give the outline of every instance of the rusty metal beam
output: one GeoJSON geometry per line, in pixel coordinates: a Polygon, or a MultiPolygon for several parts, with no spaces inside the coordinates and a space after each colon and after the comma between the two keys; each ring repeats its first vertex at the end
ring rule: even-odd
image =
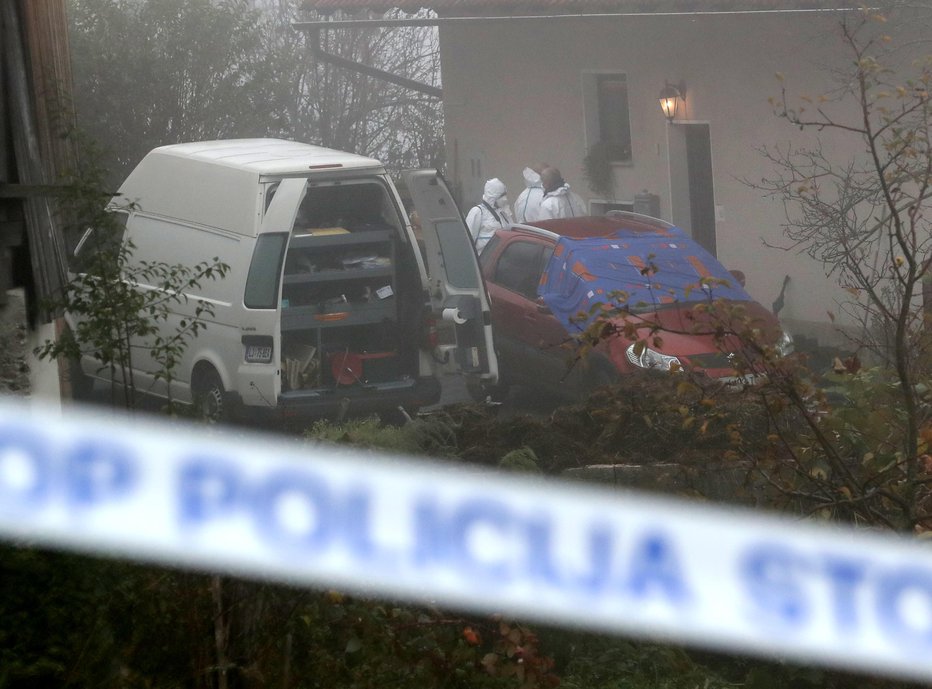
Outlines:
{"type": "Polygon", "coordinates": [[[579,20],[602,21],[623,18],[692,17],[707,16],[787,14],[838,14],[859,11],[858,7],[802,8],[739,10],[713,10],[669,11],[588,12],[572,13],[460,16],[435,17],[431,18],[363,19],[323,19],[291,23],[294,30],[304,32],[333,29],[362,29],[419,26],[447,26],[490,23],[494,24],[518,22],[523,23],[546,23],[564,20],[579,20]]]}
{"type": "MultiPolygon", "coordinates": [[[[307,39],[313,56],[316,60],[401,86],[405,88],[434,98],[441,99],[443,94],[442,89],[437,87],[383,70],[330,53],[321,48],[320,39],[320,29],[325,27],[315,27],[319,30],[307,30],[307,39]]],[[[303,31],[298,24],[293,24],[296,30],[303,31]]]]}
{"type": "Polygon", "coordinates": [[[360,63],[329,53],[315,46],[312,51],[315,59],[327,63],[395,84],[416,92],[422,93],[431,97],[442,99],[443,92],[440,88],[360,63]]]}

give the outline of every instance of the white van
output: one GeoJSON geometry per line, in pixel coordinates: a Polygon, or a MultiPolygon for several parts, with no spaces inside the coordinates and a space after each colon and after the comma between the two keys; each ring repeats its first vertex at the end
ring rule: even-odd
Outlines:
{"type": "MultiPolygon", "coordinates": [[[[405,174],[408,191],[419,216],[423,235],[421,251],[396,188],[381,164],[373,159],[301,143],[272,139],[210,141],[167,146],[152,150],[129,175],[110,205],[112,212],[125,214],[124,242],[133,242],[132,262],[153,261],[190,266],[217,258],[231,267],[223,280],[206,280],[164,327],[170,333],[200,299],[212,303],[214,315],[189,345],[171,383],[171,398],[199,405],[204,415],[216,419],[264,413],[285,417],[319,417],[412,411],[440,400],[439,368],[442,364],[491,382],[497,379],[488,299],[469,234],[446,185],[435,171],[416,171],[405,174]],[[456,344],[442,352],[435,341],[437,319],[452,321],[456,344]]],[[[169,391],[142,346],[133,363],[133,382],[138,390],[167,399],[169,391]]],[[[79,366],[84,375],[108,380],[109,371],[87,354],[79,366]]]]}

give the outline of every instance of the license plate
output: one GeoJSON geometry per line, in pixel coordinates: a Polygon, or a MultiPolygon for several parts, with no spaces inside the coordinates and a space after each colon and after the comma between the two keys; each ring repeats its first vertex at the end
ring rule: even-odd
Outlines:
{"type": "Polygon", "coordinates": [[[272,358],[272,346],[248,345],[246,348],[246,353],[245,358],[247,363],[270,363],[272,358]]]}

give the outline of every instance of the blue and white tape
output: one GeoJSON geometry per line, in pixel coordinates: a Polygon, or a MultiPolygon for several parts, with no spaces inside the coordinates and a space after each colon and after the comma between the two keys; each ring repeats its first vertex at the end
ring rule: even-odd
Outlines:
{"type": "Polygon", "coordinates": [[[932,680],[932,550],[921,541],[785,520],[750,511],[707,506],[551,480],[531,479],[257,436],[225,436],[196,427],[72,411],[64,418],[0,403],[0,538],[295,583],[334,587],[590,628],[910,678],[932,680]]]}

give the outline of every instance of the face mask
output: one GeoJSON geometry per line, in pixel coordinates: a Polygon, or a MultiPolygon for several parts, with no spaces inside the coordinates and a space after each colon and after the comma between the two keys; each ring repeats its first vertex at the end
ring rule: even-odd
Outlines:
{"type": "Polygon", "coordinates": [[[508,206],[508,200],[507,196],[503,195],[496,200],[495,205],[499,208],[504,208],[508,206]]]}

